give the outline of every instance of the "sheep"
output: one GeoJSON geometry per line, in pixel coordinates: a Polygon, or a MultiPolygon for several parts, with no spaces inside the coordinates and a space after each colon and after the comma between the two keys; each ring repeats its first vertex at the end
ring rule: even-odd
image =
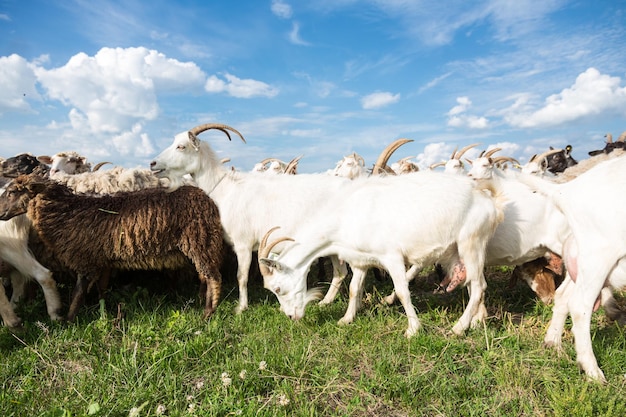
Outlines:
{"type": "Polygon", "coordinates": [[[388,271],[408,319],[408,325],[405,335],[410,338],[419,330],[420,323],[411,301],[406,276],[405,264],[424,266],[439,260],[451,274],[464,275],[470,297],[466,310],[452,329],[457,335],[486,318],[484,295],[485,284],[483,272],[484,252],[486,244],[502,217],[502,201],[497,195],[497,190],[485,185],[494,196],[488,195],[469,178],[428,172],[418,172],[399,176],[376,176],[347,183],[329,193],[325,201],[318,202],[316,210],[297,231],[284,235],[296,241],[272,257],[270,252],[278,241],[267,243],[268,236],[274,229],[269,229],[259,250],[259,261],[266,287],[278,297],[282,310],[294,320],[304,316],[306,304],[315,296],[316,290],[307,290],[306,276],[313,260],[332,253],[349,263],[353,271],[348,309],[339,323],[350,323],[358,310],[363,289],[364,277],[369,267],[381,267],[388,271]],[[395,207],[391,213],[388,207],[395,207]]]}
{"type": "MultiPolygon", "coordinates": [[[[198,139],[197,135],[209,129],[220,128],[234,132],[245,141],[240,133],[231,127],[220,124],[205,124],[176,135],[172,144],[161,152],[150,164],[150,168],[159,178],[169,178],[171,188],[178,187],[184,174],[190,174],[197,185],[210,195],[219,207],[226,240],[232,245],[238,261],[237,277],[239,292],[239,300],[235,310],[238,314],[248,308],[247,284],[252,255],[267,230],[278,224],[287,233],[293,233],[311,215],[315,212],[320,202],[327,199],[328,194],[350,180],[340,177],[318,174],[281,175],[267,176],[244,172],[234,172],[226,169],[219,163],[219,159],[209,144],[198,139]]],[[[346,270],[340,266],[337,257],[333,256],[333,281],[346,270]]]]}
{"type": "MultiPolygon", "coordinates": [[[[554,174],[557,174],[577,164],[579,162],[571,156],[572,146],[568,144],[564,149],[557,152],[551,154],[546,157],[547,167],[548,171],[554,174]]],[[[551,146],[549,150],[554,150],[551,146]]]]}
{"type": "MultiPolygon", "coordinates": [[[[52,156],[42,155],[37,157],[38,161],[45,164],[50,165],[50,176],[54,176],[57,172],[63,172],[69,174],[78,174],[92,171],[91,167],[91,163],[86,162],[86,157],[83,156],[74,151],[68,151],[66,152],[59,152],[52,156]]],[[[96,172],[101,165],[99,164],[94,170],[96,172]]]]}
{"type": "MultiPolygon", "coordinates": [[[[209,317],[217,307],[221,289],[220,267],[222,262],[223,236],[218,207],[203,191],[191,186],[183,186],[171,192],[161,189],[148,189],[132,192],[121,192],[111,196],[105,195],[96,197],[74,194],[70,188],[53,180],[32,174],[18,177],[8,186],[4,195],[0,197],[0,219],[5,220],[26,213],[38,235],[51,253],[67,268],[88,279],[98,275],[102,269],[176,269],[186,266],[190,260],[197,270],[201,283],[206,286],[204,316],[209,317]]],[[[72,320],[85,295],[85,280],[80,278],[74,290],[68,319],[72,320]]]]}
{"type": "Polygon", "coordinates": [[[29,153],[24,153],[4,159],[0,165],[0,173],[3,177],[10,178],[14,178],[21,174],[30,174],[35,169],[39,171],[41,175],[47,175],[49,171],[49,167],[41,163],[36,157],[29,153]]]}
{"type": "Polygon", "coordinates": [[[623,207],[626,203],[626,196],[615,190],[622,190],[626,185],[626,158],[615,158],[598,164],[590,170],[565,183],[554,183],[531,176],[525,176],[521,179],[534,189],[547,196],[564,215],[571,230],[571,235],[565,244],[563,258],[570,277],[566,279],[556,292],[552,318],[544,340],[546,345],[560,348],[564,323],[569,312],[572,320],[572,333],[574,334],[577,362],[589,378],[603,382],[607,380],[599,367],[591,345],[590,324],[591,316],[604,287],[620,289],[626,286],[626,247],[621,243],[626,232],[626,223],[621,216],[607,216],[605,211],[606,207],[623,207]]]}
{"type": "Polygon", "coordinates": [[[588,152],[589,156],[594,156],[599,155],[603,153],[608,154],[612,152],[617,149],[624,149],[626,145],[626,131],[624,131],[618,138],[616,142],[613,142],[612,135],[613,134],[609,133],[605,134],[606,142],[605,146],[603,149],[591,151],[588,152]]]}

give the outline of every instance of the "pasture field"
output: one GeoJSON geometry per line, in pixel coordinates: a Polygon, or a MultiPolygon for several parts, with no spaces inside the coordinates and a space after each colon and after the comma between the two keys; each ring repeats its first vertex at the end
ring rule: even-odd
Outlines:
{"type": "Polygon", "coordinates": [[[458,338],[449,331],[462,312],[467,296],[465,290],[447,294],[433,294],[434,282],[427,272],[410,285],[422,326],[418,335],[408,341],[403,335],[407,323],[400,305],[383,306],[380,299],[391,290],[391,283],[378,281],[369,273],[365,302],[353,325],[337,326],[347,306],[347,279],[337,301],[329,306],[309,305],[305,318],[295,323],[279,311],[277,299],[261,286],[259,278],[250,280],[250,308],[240,316],[232,314],[237,300],[236,283],[226,278],[221,304],[209,321],[203,320],[197,281],[180,282],[176,292],[167,291],[163,282],[142,278],[125,287],[114,285],[103,303],[92,297],[73,323],[50,323],[40,294],[17,310],[26,326],[16,333],[0,328],[0,416],[238,416],[626,416],[626,336],[622,327],[608,321],[601,310],[593,315],[592,329],[595,352],[609,382],[605,385],[588,382],[578,369],[568,321],[562,354],[542,347],[543,334],[552,312],[523,284],[508,288],[509,269],[489,269],[486,302],[490,317],[485,324],[458,338]]]}

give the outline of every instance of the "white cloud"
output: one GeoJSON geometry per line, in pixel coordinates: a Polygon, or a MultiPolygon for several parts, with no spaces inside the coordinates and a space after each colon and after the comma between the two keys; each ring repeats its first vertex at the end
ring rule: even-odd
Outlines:
{"type": "Polygon", "coordinates": [[[147,157],[155,154],[155,149],[148,136],[146,133],[142,133],[142,126],[140,123],[136,123],[131,130],[123,132],[120,134],[113,137],[112,141],[117,151],[123,156],[132,155],[140,157],[147,157]]]}
{"type": "Polygon", "coordinates": [[[471,100],[465,96],[461,96],[456,99],[458,104],[448,111],[448,118],[447,125],[453,127],[466,127],[472,129],[483,129],[489,127],[489,122],[487,118],[468,114],[465,114],[472,105],[471,100]]]}
{"type": "Polygon", "coordinates": [[[303,45],[305,46],[310,44],[301,38],[299,33],[300,27],[298,22],[293,22],[292,25],[292,29],[288,36],[289,41],[293,44],[298,45],[303,45]]]}
{"type": "Polygon", "coordinates": [[[504,111],[504,119],[511,125],[517,127],[540,127],[555,126],[590,116],[606,113],[612,113],[626,115],[626,87],[621,87],[621,78],[602,74],[596,68],[589,68],[578,76],[572,86],[546,98],[542,107],[538,109],[532,104],[530,95],[524,94],[516,96],[515,101],[509,108],[504,111]]]}
{"type": "Polygon", "coordinates": [[[11,20],[9,16],[10,15],[4,14],[0,14],[0,20],[8,21],[12,21],[11,20]]]}
{"type": "Polygon", "coordinates": [[[91,131],[117,133],[127,130],[138,120],[153,120],[159,115],[159,106],[157,100],[157,91],[193,91],[204,82],[204,74],[194,63],[185,63],[170,59],[158,52],[142,48],[103,48],[92,57],[84,53],[75,54],[64,66],[48,70],[41,67],[35,68],[35,73],[48,98],[58,100],[67,106],[73,107],[70,119],[74,125],[80,113],[84,116],[91,131]]]}
{"type": "Polygon", "coordinates": [[[280,18],[287,19],[291,18],[292,14],[292,9],[290,5],[280,0],[273,0],[271,6],[271,10],[273,14],[280,18]]]}
{"type": "Polygon", "coordinates": [[[0,114],[8,110],[15,110],[26,111],[30,110],[29,99],[41,99],[35,87],[36,81],[36,77],[32,65],[28,63],[25,59],[15,54],[5,57],[0,57],[0,114]]]}
{"type": "Polygon", "coordinates": [[[278,89],[263,82],[251,79],[241,79],[233,75],[226,73],[223,77],[227,80],[225,81],[214,75],[209,76],[205,84],[205,90],[210,93],[220,93],[225,92],[231,96],[239,98],[266,97],[270,98],[276,96],[278,93],[278,89]]]}
{"type": "Polygon", "coordinates": [[[400,100],[400,94],[393,94],[389,92],[376,92],[366,96],[361,99],[362,109],[374,109],[384,107],[397,102],[400,100]]]}

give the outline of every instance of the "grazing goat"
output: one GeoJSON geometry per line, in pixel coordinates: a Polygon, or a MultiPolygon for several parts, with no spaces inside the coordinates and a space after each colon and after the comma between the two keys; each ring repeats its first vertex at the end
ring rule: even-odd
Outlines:
{"type": "Polygon", "coordinates": [[[626,186],[626,158],[622,157],[603,162],[569,182],[557,184],[531,176],[525,176],[522,180],[538,191],[548,196],[564,215],[571,230],[571,235],[565,244],[563,258],[569,275],[556,292],[552,319],[544,340],[546,344],[560,348],[564,324],[568,313],[571,317],[578,363],[590,378],[605,382],[604,374],[598,365],[592,348],[590,331],[591,317],[604,287],[622,289],[626,284],[626,246],[620,243],[626,234],[626,222],[621,216],[606,216],[606,207],[623,207],[626,203],[626,196],[615,190],[623,190],[626,186]]]}
{"type": "MultiPolygon", "coordinates": [[[[305,223],[304,220],[315,213],[320,202],[325,201],[332,192],[350,180],[344,178],[322,174],[278,175],[267,176],[244,172],[235,172],[225,169],[209,144],[198,139],[197,135],[209,129],[231,130],[243,138],[239,132],[229,126],[218,124],[205,124],[176,135],[172,144],[153,160],[150,165],[157,176],[168,178],[173,188],[177,187],[185,174],[190,174],[193,180],[216,202],[222,214],[221,218],[226,240],[232,245],[238,261],[237,277],[239,290],[239,301],[236,311],[240,312],[248,308],[247,284],[252,255],[267,230],[278,224],[284,232],[291,234],[305,223]]],[[[342,273],[347,269],[341,267],[336,256],[332,256],[334,281],[338,279],[337,275],[342,273]]]]}
{"type": "MultiPolygon", "coordinates": [[[[46,178],[32,175],[18,177],[8,186],[4,195],[0,197],[0,220],[6,220],[24,213],[30,218],[33,228],[54,257],[81,277],[93,278],[99,276],[100,270],[113,268],[124,269],[176,269],[186,266],[190,260],[197,270],[201,283],[206,286],[205,317],[210,316],[218,304],[221,288],[220,266],[222,261],[223,237],[218,208],[207,195],[196,187],[186,186],[169,193],[161,189],[150,189],[107,196],[94,197],[74,194],[68,187],[46,178]]],[[[84,279],[79,279],[73,294],[72,306],[77,309],[82,302],[86,291],[84,279]]],[[[76,311],[70,311],[67,319],[73,319],[76,311]]]]}
{"type": "Polygon", "coordinates": [[[466,177],[424,172],[419,172],[400,176],[375,176],[350,182],[328,193],[327,198],[318,201],[316,209],[296,231],[287,234],[297,242],[289,245],[276,256],[270,256],[271,249],[284,238],[267,244],[267,233],[259,252],[259,260],[266,287],[278,297],[283,311],[294,320],[304,315],[306,305],[315,295],[315,290],[307,290],[307,274],[313,261],[319,257],[334,254],[349,263],[353,271],[348,309],[339,323],[350,323],[359,307],[364,285],[364,277],[369,267],[379,267],[388,271],[408,319],[407,337],[413,336],[419,329],[420,323],[410,297],[405,265],[427,265],[438,261],[467,284],[470,297],[467,307],[452,331],[459,334],[485,318],[484,293],[486,286],[483,273],[484,253],[487,242],[501,218],[501,198],[489,196],[466,177]],[[388,207],[395,207],[392,213],[388,207]]]}

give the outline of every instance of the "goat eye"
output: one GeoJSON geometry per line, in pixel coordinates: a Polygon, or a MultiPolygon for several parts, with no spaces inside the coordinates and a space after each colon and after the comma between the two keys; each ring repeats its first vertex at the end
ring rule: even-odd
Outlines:
{"type": "Polygon", "coordinates": [[[274,290],[275,294],[279,295],[281,290],[280,291],[280,287],[276,287],[274,290]]]}
{"type": "Polygon", "coordinates": [[[183,145],[178,145],[176,149],[179,150],[183,151],[183,149],[184,151],[186,147],[183,145]]]}

